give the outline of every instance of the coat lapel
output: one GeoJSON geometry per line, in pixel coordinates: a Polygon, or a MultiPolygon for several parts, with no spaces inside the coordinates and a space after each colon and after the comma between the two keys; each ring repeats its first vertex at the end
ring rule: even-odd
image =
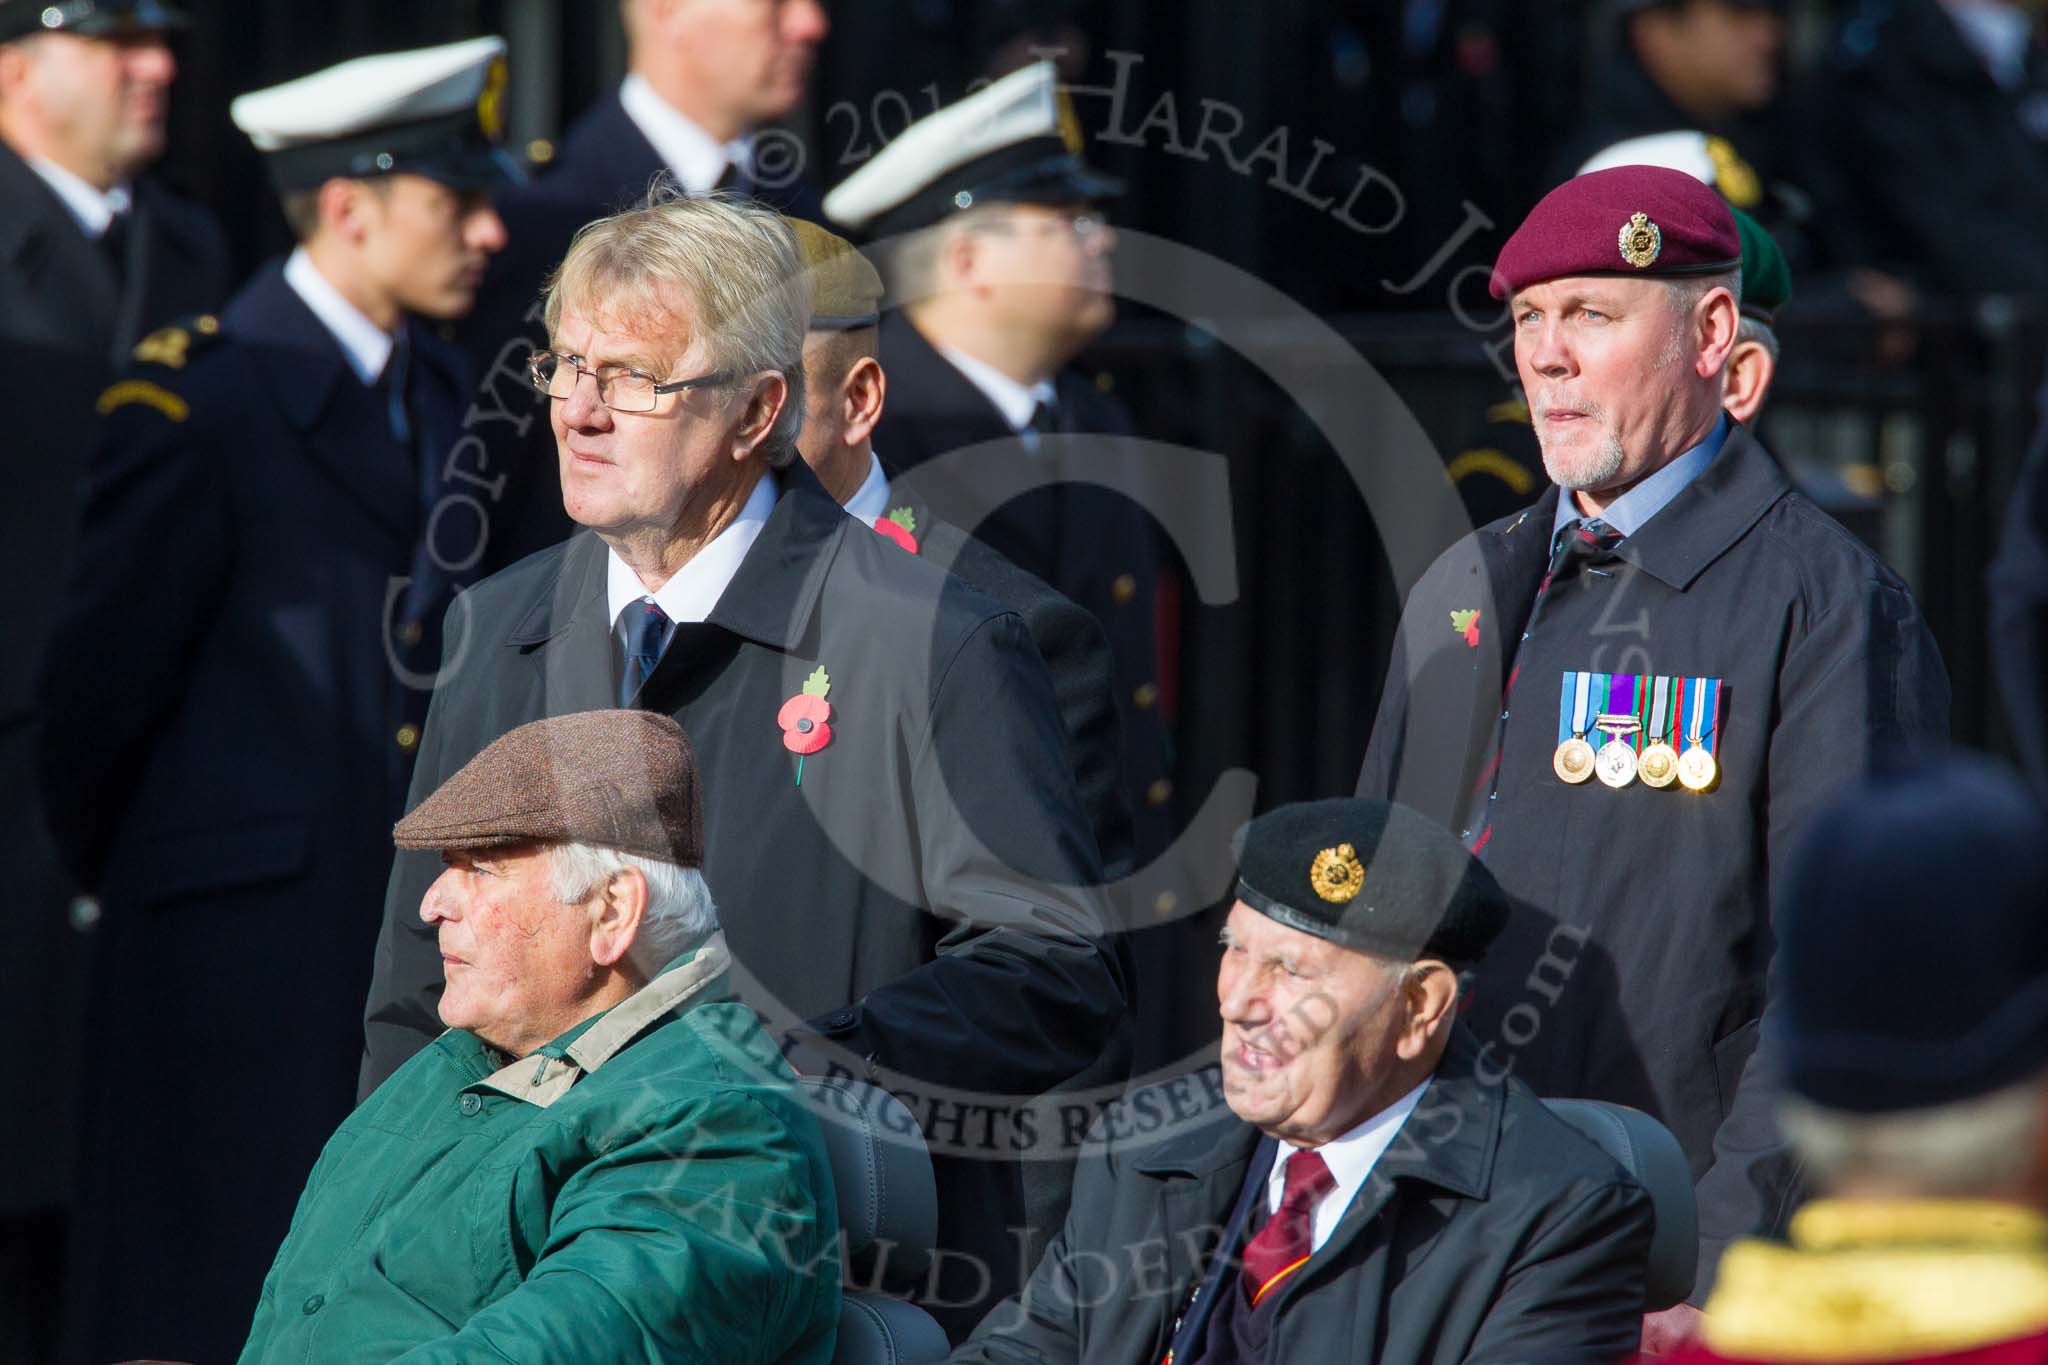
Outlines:
{"type": "Polygon", "coordinates": [[[1277,1144],[1233,1117],[1223,1128],[1204,1125],[1165,1143],[1132,1164],[1139,1176],[1160,1182],[1161,1235],[1165,1240],[1169,1284],[1187,1287],[1175,1307],[1176,1315],[1160,1319],[1150,1351],[1155,1359],[1171,1348],[1176,1359],[1185,1358],[1206,1332],[1208,1319],[1218,1295],[1230,1285],[1257,1194],[1274,1160],[1277,1144]]]}
{"type": "Polygon", "coordinates": [[[563,545],[557,574],[542,583],[504,644],[532,658],[541,702],[521,713],[539,718],[617,706],[611,632],[605,586],[606,546],[595,534],[583,530],[563,545]]]}
{"type": "Polygon", "coordinates": [[[242,292],[223,319],[229,331],[254,344],[251,348],[273,398],[288,422],[301,436],[305,453],[410,556],[421,518],[420,495],[412,477],[410,455],[395,442],[375,394],[351,371],[340,345],[284,279],[281,266],[271,265],[242,292]]]}
{"type": "Polygon", "coordinates": [[[87,238],[59,197],[15,152],[0,143],[0,201],[10,206],[0,217],[0,260],[16,278],[38,280],[37,320],[82,349],[104,354],[116,368],[126,363],[127,347],[109,343],[119,301],[112,277],[98,256],[98,247],[87,238]]]}

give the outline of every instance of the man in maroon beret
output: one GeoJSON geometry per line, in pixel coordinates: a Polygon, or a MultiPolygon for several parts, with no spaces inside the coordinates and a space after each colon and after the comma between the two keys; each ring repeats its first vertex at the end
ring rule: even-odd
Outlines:
{"type": "MultiPolygon", "coordinates": [[[[1700,1202],[1702,1299],[1727,1241],[1780,1223],[1790,1200],[1793,1168],[1770,1117],[1768,1055],[1755,1055],[1771,953],[1770,887],[1790,841],[1835,788],[1858,775],[1877,748],[1945,738],[1950,694],[1941,659],[1905,583],[1788,482],[1778,464],[1722,406],[1722,374],[1739,328],[1739,236],[1716,191],[1683,172],[1629,165],[1572,179],[1543,199],[1500,252],[1492,292],[1510,305],[1517,366],[1552,485],[1532,508],[1484,527],[1446,552],[1412,589],[1360,781],[1360,794],[1400,800],[1448,820],[1520,904],[1482,970],[1471,1016],[1489,1072],[1521,1076],[1543,1094],[1627,1102],[1661,1117],[1687,1148],[1700,1202]]],[[[1697,1313],[1683,1305],[1647,1325],[1650,1346],[1687,1333],[1697,1313]]]]}

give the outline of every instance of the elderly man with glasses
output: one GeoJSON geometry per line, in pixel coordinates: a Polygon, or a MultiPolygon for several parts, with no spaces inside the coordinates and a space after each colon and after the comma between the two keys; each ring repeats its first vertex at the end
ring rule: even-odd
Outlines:
{"type": "MultiPolygon", "coordinates": [[[[692,735],[706,784],[707,878],[723,909],[739,989],[806,1069],[875,1074],[904,1096],[939,1149],[940,1243],[983,1272],[957,1298],[1015,1289],[1024,1206],[1016,1103],[1123,1061],[1126,984],[1087,892],[1101,872],[1044,667],[1020,618],[850,519],[796,454],[810,297],[787,224],[753,202],[662,195],[579,233],[547,296],[550,348],[532,359],[533,380],[548,394],[565,509],[582,532],[480,584],[450,609],[442,671],[423,739],[415,800],[508,728],[544,716],[617,705],[672,714],[692,735]]],[[[401,854],[393,872],[368,1013],[367,1089],[438,1033],[439,954],[414,912],[437,867],[421,854],[401,854]]]]}

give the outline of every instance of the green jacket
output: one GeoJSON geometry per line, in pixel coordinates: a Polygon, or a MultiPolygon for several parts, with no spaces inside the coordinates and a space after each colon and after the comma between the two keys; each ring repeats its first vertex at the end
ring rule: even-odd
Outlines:
{"type": "Polygon", "coordinates": [[[344,1122],[321,1154],[263,1289],[242,1362],[598,1362],[828,1362],[833,1348],[841,1280],[835,1195],[820,1132],[753,1011],[728,997],[724,936],[716,934],[627,1000],[509,1065],[472,1033],[452,1029],[402,1067],[344,1122]]]}

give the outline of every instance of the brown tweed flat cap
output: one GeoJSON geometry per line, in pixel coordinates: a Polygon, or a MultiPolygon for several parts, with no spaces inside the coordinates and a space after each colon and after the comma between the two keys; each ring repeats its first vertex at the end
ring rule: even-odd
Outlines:
{"type": "Polygon", "coordinates": [[[687,735],[671,716],[642,710],[602,710],[560,716],[525,724],[500,737],[458,770],[394,827],[394,843],[403,849],[471,849],[544,842],[582,842],[694,868],[702,864],[703,834],[699,777],[687,735]]]}
{"type": "Polygon", "coordinates": [[[804,266],[812,278],[813,310],[809,331],[842,331],[877,326],[884,285],[874,266],[852,244],[828,230],[806,220],[784,216],[793,234],[804,266]]]}

